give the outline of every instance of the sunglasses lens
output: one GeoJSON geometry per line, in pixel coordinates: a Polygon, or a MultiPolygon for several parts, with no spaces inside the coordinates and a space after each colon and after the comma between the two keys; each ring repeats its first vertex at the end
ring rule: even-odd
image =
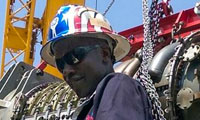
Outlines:
{"type": "Polygon", "coordinates": [[[59,71],[62,72],[64,68],[65,63],[67,63],[69,65],[74,65],[80,63],[85,57],[88,53],[90,51],[93,49],[99,47],[97,46],[90,46],[88,47],[79,47],[66,54],[61,58],[60,59],[56,59],[56,65],[59,71]]]}
{"type": "Polygon", "coordinates": [[[73,54],[75,53],[71,52],[67,54],[63,57],[63,59],[65,62],[66,63],[70,65],[74,65],[79,63],[80,61],[79,56],[78,58],[78,54],[73,54]]]}
{"type": "Polygon", "coordinates": [[[62,58],[60,59],[56,59],[56,66],[58,70],[62,73],[64,68],[65,63],[62,58]]]}
{"type": "Polygon", "coordinates": [[[56,65],[59,71],[62,72],[63,72],[64,66],[66,62],[68,65],[73,65],[77,64],[85,57],[85,53],[83,49],[82,51],[77,49],[73,51],[71,51],[71,52],[66,54],[66,55],[63,56],[63,58],[57,59],[56,60],[56,65]]]}

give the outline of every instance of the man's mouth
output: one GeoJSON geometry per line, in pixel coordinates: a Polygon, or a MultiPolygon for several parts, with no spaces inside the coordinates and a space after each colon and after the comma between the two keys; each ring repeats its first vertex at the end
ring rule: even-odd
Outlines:
{"type": "Polygon", "coordinates": [[[80,81],[84,79],[84,77],[73,77],[69,79],[71,80],[69,81],[76,82],[80,81]]]}

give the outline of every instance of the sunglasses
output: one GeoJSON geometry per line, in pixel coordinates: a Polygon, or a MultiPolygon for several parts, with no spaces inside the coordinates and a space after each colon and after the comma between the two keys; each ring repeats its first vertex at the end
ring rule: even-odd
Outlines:
{"type": "Polygon", "coordinates": [[[81,63],[81,62],[90,51],[99,47],[100,47],[99,45],[95,45],[93,46],[86,46],[78,47],[67,53],[61,58],[57,59],[55,59],[57,69],[62,73],[63,73],[63,71],[65,64],[72,65],[76,65],[80,63],[81,63]]]}

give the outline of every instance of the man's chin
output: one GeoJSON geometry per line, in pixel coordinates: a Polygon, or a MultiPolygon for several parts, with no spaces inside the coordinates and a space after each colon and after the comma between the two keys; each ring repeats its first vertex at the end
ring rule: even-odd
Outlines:
{"type": "Polygon", "coordinates": [[[89,93],[85,93],[77,92],[75,90],[75,92],[79,98],[90,97],[93,93],[94,92],[89,93]]]}
{"type": "Polygon", "coordinates": [[[86,94],[75,92],[79,98],[82,98],[87,97],[87,94],[86,94]]]}

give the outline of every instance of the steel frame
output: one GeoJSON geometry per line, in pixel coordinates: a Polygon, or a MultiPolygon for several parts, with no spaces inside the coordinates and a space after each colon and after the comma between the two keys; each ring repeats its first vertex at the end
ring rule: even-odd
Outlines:
{"type": "MultiPolygon", "coordinates": [[[[192,8],[190,9],[181,11],[181,12],[171,15],[166,16],[168,17],[163,18],[160,20],[160,24],[159,39],[162,39],[160,43],[159,42],[156,48],[159,49],[168,44],[169,44],[172,39],[172,33],[174,29],[179,27],[181,24],[181,28],[180,30],[175,32],[174,34],[174,38],[183,37],[184,37],[195,31],[200,30],[200,16],[196,15],[194,12],[194,8],[192,8]]],[[[131,46],[131,50],[126,58],[122,59],[124,60],[129,59],[136,51],[142,47],[143,39],[143,25],[139,25],[139,26],[131,28],[127,30],[125,30],[118,33],[120,34],[128,38],[129,38],[131,46]]]]}
{"type": "Polygon", "coordinates": [[[25,2],[24,2],[21,0],[15,1],[11,0],[7,0],[6,17],[5,21],[4,38],[2,51],[1,62],[1,70],[0,77],[2,77],[7,66],[10,66],[11,63],[17,63],[17,62],[20,57],[23,58],[24,58],[24,62],[31,64],[33,63],[33,57],[34,56],[30,55],[34,53],[34,50],[31,48],[34,48],[34,44],[31,44],[32,38],[32,34],[34,23],[34,18],[35,4],[36,0],[28,0],[25,2]],[[16,26],[21,23],[19,22],[25,22],[25,25],[21,27],[16,26]],[[15,4],[19,4],[20,6],[16,9],[13,8],[18,5],[15,4]]]}

